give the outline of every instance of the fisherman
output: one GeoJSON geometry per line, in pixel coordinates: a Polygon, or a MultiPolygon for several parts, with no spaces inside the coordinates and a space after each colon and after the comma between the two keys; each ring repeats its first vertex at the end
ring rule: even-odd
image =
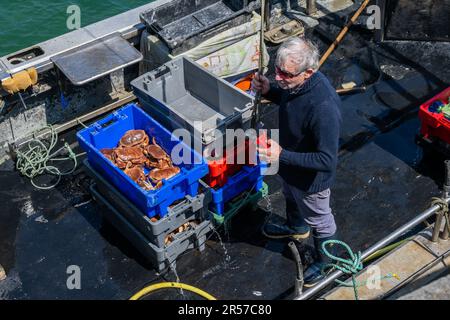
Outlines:
{"type": "Polygon", "coordinates": [[[330,189],[336,176],[337,157],[341,120],[340,109],[340,99],[326,76],[317,70],[319,65],[319,53],[317,47],[310,41],[304,38],[294,37],[283,43],[278,50],[275,63],[275,69],[277,86],[271,84],[265,76],[256,74],[252,84],[254,90],[259,91],[267,99],[279,105],[279,127],[280,141],[267,140],[271,148],[258,148],[260,156],[270,163],[279,161],[279,173],[283,181],[283,191],[286,201],[287,222],[282,225],[271,223],[264,225],[262,231],[265,236],[275,239],[290,238],[302,241],[308,238],[311,230],[318,259],[304,272],[305,287],[311,287],[324,277],[321,271],[323,264],[330,262],[321,249],[322,243],[327,240],[335,239],[337,229],[330,205],[330,189]]]}

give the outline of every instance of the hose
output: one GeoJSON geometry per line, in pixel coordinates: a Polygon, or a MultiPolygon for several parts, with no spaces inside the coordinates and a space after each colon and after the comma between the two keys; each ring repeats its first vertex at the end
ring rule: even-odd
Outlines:
{"type": "Polygon", "coordinates": [[[389,252],[398,247],[404,243],[412,239],[413,238],[407,238],[402,240],[387,246],[383,248],[378,250],[363,260],[363,262],[367,262],[379,257],[389,252]]]}
{"type": "Polygon", "coordinates": [[[181,283],[175,282],[163,282],[161,283],[155,284],[145,287],[133,295],[129,300],[138,300],[148,294],[157,290],[164,289],[177,288],[189,291],[195,293],[200,296],[208,300],[217,300],[216,298],[204,291],[200,289],[193,286],[181,283]]]}

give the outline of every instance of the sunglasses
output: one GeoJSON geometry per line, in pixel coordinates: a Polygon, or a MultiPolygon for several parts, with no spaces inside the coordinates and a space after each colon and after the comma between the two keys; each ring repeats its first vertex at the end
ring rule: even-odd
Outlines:
{"type": "Polygon", "coordinates": [[[299,76],[299,75],[304,72],[301,72],[297,74],[293,74],[282,70],[277,66],[275,68],[275,73],[284,78],[293,78],[299,76]]]}

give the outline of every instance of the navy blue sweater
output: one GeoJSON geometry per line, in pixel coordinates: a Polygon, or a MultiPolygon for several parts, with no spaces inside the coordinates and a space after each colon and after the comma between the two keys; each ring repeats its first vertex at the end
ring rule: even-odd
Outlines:
{"type": "Polygon", "coordinates": [[[340,111],[341,101],[335,90],[324,75],[320,72],[316,72],[299,88],[293,92],[273,86],[265,96],[267,98],[280,106],[279,115],[280,144],[283,149],[280,156],[280,175],[287,183],[304,191],[313,193],[322,191],[332,186],[335,178],[341,119],[340,111]]]}

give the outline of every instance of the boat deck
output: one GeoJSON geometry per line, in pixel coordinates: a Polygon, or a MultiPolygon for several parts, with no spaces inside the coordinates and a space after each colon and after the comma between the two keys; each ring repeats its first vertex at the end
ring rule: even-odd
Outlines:
{"type": "MultiPolygon", "coordinates": [[[[93,201],[89,192],[90,180],[81,168],[63,180],[54,190],[38,191],[15,170],[11,161],[0,166],[0,262],[6,270],[7,278],[0,282],[0,299],[126,299],[146,284],[177,280],[200,288],[220,299],[284,299],[292,296],[296,265],[291,259],[285,242],[266,239],[260,234],[260,228],[266,219],[283,219],[284,205],[278,177],[267,177],[270,196],[261,201],[257,211],[244,210],[234,218],[229,232],[213,233],[207,242],[206,249],[201,255],[196,251],[187,252],[177,261],[176,273],[157,274],[135,249],[112,227],[102,221],[100,211],[105,210],[93,201]],[[81,268],[81,290],[67,290],[67,267],[74,264],[81,268]]],[[[357,27],[352,29],[344,42],[321,69],[332,81],[335,88],[350,80],[368,87],[367,91],[342,97],[343,126],[337,179],[332,195],[332,205],[342,240],[350,244],[354,250],[363,250],[409,220],[428,206],[430,197],[438,195],[443,173],[442,159],[438,157],[426,157],[414,140],[419,127],[417,112],[420,104],[449,85],[448,73],[441,66],[450,65],[449,43],[411,42],[390,41],[377,45],[370,41],[370,33],[357,27]]],[[[309,35],[319,44],[322,53],[342,25],[340,18],[331,14],[321,19],[321,24],[309,35]]],[[[265,126],[277,128],[277,106],[268,105],[263,108],[265,126]]],[[[183,298],[179,292],[165,290],[149,296],[154,299],[187,299],[196,298],[186,291],[183,298]]],[[[61,136],[68,141],[75,141],[73,130],[61,136]]],[[[310,261],[309,250],[303,250],[305,260],[310,261]]],[[[273,47],[269,49],[272,56],[277,48],[273,47]]]]}

